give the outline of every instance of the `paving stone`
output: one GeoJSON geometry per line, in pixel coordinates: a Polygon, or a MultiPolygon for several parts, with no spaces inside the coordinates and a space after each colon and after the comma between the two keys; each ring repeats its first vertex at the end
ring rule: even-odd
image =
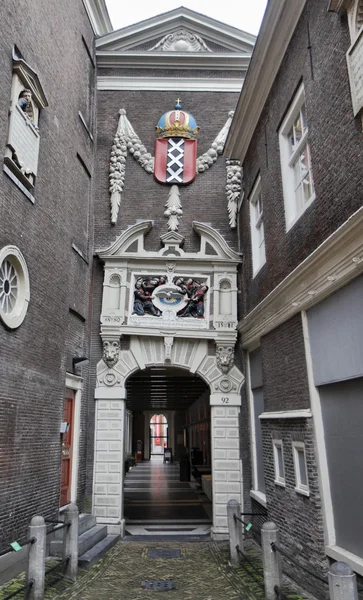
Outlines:
{"type": "MultiPolygon", "coordinates": [[[[163,541],[153,542],[145,539],[141,541],[121,540],[107,555],[89,571],[79,570],[77,583],[63,580],[55,581],[53,586],[47,585],[45,600],[118,600],[125,598],[132,600],[148,600],[161,597],[163,599],[171,598],[175,600],[265,600],[262,572],[261,549],[250,540],[246,545],[245,553],[248,559],[243,559],[240,566],[234,567],[230,564],[228,543],[212,541],[197,542],[175,541],[171,542],[163,541]],[[145,583],[150,581],[162,583],[149,589],[145,589],[145,583]],[[168,582],[172,582],[173,589],[168,589],[168,582]],[[170,559],[171,554],[180,556],[170,559]]],[[[311,597],[300,594],[287,586],[284,590],[287,600],[304,600],[311,597]]],[[[0,589],[0,600],[10,591],[9,586],[0,589]]],[[[25,579],[18,578],[13,584],[19,586],[25,579]]]]}

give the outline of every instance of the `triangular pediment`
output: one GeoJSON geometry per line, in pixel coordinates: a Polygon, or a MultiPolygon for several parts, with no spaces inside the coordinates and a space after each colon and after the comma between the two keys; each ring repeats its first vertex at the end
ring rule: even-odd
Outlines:
{"type": "Polygon", "coordinates": [[[146,53],[159,51],[164,53],[175,52],[189,52],[218,53],[231,52],[249,55],[252,51],[255,41],[255,36],[189,9],[181,7],[121,29],[103,36],[96,41],[97,50],[103,52],[127,53],[132,52],[146,53]]]}

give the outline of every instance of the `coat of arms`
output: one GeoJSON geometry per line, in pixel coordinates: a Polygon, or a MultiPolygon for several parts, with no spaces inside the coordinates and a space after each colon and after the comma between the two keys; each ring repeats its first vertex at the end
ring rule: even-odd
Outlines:
{"type": "Polygon", "coordinates": [[[181,104],[178,100],[173,110],[166,113],[161,117],[157,126],[158,137],[155,147],[155,158],[154,175],[156,180],[160,183],[172,185],[184,185],[192,182],[196,176],[197,154],[197,141],[195,137],[198,132],[198,127],[194,117],[191,114],[181,110],[181,104]]]}

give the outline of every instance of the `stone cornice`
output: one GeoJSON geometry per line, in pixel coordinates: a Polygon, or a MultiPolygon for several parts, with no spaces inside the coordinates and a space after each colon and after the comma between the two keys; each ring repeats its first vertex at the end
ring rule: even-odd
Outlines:
{"type": "Polygon", "coordinates": [[[89,19],[95,35],[100,36],[108,33],[114,30],[110,19],[106,5],[105,0],[83,0],[84,5],[89,19]]]}
{"type": "Polygon", "coordinates": [[[244,348],[252,348],[259,342],[260,338],[299,312],[310,308],[332,294],[362,273],[363,267],[363,207],[355,213],[326,240],[273,290],[265,299],[240,321],[238,329],[242,337],[242,344],[244,348]]]}
{"type": "Polygon", "coordinates": [[[234,118],[226,144],[225,155],[233,159],[237,159],[243,162],[251,140],[272,86],[306,2],[306,0],[269,0],[266,11],[253,53],[250,65],[239,101],[236,109],[234,118]]]}
{"type": "Polygon", "coordinates": [[[142,265],[165,265],[166,261],[174,262],[179,265],[186,264],[193,260],[193,266],[200,264],[205,268],[206,263],[214,266],[221,263],[227,267],[233,265],[234,267],[243,260],[241,256],[231,249],[221,234],[210,226],[206,224],[194,221],[193,228],[201,238],[200,247],[200,251],[189,253],[179,249],[180,255],[163,255],[163,250],[157,252],[147,251],[144,248],[144,237],[151,229],[154,223],[150,220],[138,222],[122,232],[112,244],[107,248],[96,250],[96,255],[105,262],[110,263],[114,263],[126,262],[130,264],[134,262],[142,269],[142,265]],[[208,254],[206,246],[207,242],[214,250],[216,254],[208,254]],[[137,244],[137,252],[127,250],[136,242],[137,244]]]}
{"type": "Polygon", "coordinates": [[[203,38],[205,37],[232,49],[236,51],[248,51],[252,49],[255,41],[255,36],[191,10],[183,7],[175,9],[105,35],[100,39],[96,41],[96,47],[106,49],[106,47],[112,48],[125,47],[132,45],[139,45],[155,39],[159,36],[162,37],[178,27],[188,27],[194,31],[203,38]]]}
{"type": "MultiPolygon", "coordinates": [[[[193,223],[193,228],[201,237],[202,244],[206,241],[217,250],[223,260],[229,260],[232,262],[238,263],[242,262],[242,256],[231,249],[221,234],[209,225],[195,221],[193,223]]],[[[204,248],[201,248],[201,250],[196,256],[197,259],[201,254],[203,257],[204,248]]],[[[206,256],[212,261],[218,257],[210,256],[206,256]]]]}
{"type": "MultiPolygon", "coordinates": [[[[182,329],[177,328],[170,330],[163,328],[161,323],[161,328],[163,331],[163,335],[172,335],[176,338],[181,338],[207,340],[213,340],[217,341],[221,339],[227,344],[234,344],[237,338],[237,334],[236,330],[222,331],[218,331],[214,329],[194,329],[190,328],[182,329]]],[[[134,335],[138,336],[155,337],[160,338],[160,329],[144,326],[121,325],[118,330],[118,336],[120,333],[125,336],[134,335]]]]}
{"type": "Polygon", "coordinates": [[[177,52],[143,52],[131,51],[121,52],[103,51],[99,50],[96,54],[98,67],[108,68],[117,67],[127,68],[180,69],[209,69],[218,70],[245,71],[247,70],[251,57],[251,53],[227,53],[177,52]]]}
{"type": "Polygon", "coordinates": [[[228,92],[240,93],[243,82],[242,78],[213,78],[189,77],[185,78],[179,77],[159,77],[153,76],[147,77],[99,76],[97,79],[97,89],[100,91],[125,91],[129,90],[134,91],[146,90],[155,91],[174,91],[178,92],[189,91],[228,92]]]}

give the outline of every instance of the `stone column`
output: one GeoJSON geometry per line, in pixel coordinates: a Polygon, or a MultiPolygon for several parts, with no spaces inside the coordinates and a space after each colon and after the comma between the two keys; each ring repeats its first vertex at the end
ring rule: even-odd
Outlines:
{"type": "Polygon", "coordinates": [[[275,586],[282,587],[282,572],[281,557],[277,550],[273,551],[271,545],[273,543],[279,544],[279,535],[277,527],[273,522],[266,522],[262,525],[261,532],[261,541],[263,557],[264,579],[265,591],[267,600],[276,600],[275,586]]]}
{"type": "Polygon", "coordinates": [[[210,398],[211,408],[212,465],[213,505],[213,521],[212,534],[214,538],[228,539],[227,504],[229,500],[236,500],[241,506],[242,496],[242,469],[240,457],[239,428],[239,416],[241,397],[237,394],[212,394],[210,398]]]}
{"type": "Polygon", "coordinates": [[[43,516],[34,516],[31,521],[29,529],[29,538],[36,538],[35,542],[29,546],[28,568],[27,575],[27,584],[31,581],[34,583],[30,588],[27,597],[30,600],[42,600],[44,597],[45,571],[46,543],[46,525],[43,516]]]}
{"type": "Polygon", "coordinates": [[[123,494],[124,462],[125,408],[126,389],[119,387],[113,387],[112,389],[96,388],[95,393],[96,402],[95,421],[95,450],[93,496],[93,513],[96,517],[98,523],[107,524],[109,533],[116,533],[124,536],[125,528],[123,494]]]}
{"type": "Polygon", "coordinates": [[[357,582],[355,573],[353,571],[350,566],[343,562],[336,562],[331,565],[328,575],[330,596],[331,600],[358,600],[357,582]]]}

